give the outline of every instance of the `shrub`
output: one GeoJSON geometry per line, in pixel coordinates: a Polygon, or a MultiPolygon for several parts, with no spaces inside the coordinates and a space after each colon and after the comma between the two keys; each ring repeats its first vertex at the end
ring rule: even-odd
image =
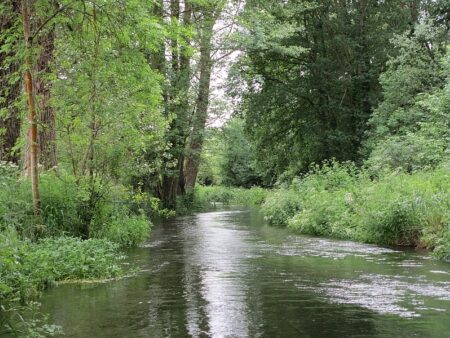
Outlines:
{"type": "MultiPolygon", "coordinates": [[[[422,241],[422,236],[433,229],[442,227],[442,220],[448,217],[450,206],[450,193],[448,188],[450,184],[450,174],[444,170],[439,169],[434,171],[424,172],[418,172],[410,175],[402,173],[393,173],[367,185],[361,187],[361,198],[359,202],[359,218],[365,241],[393,245],[420,245],[422,241]]],[[[433,248],[433,244],[429,241],[425,246],[433,248]]]]}
{"type": "MultiPolygon", "coordinates": [[[[79,236],[83,227],[84,200],[86,199],[87,191],[77,185],[74,177],[63,173],[57,174],[53,172],[47,172],[40,175],[41,217],[40,236],[43,237],[65,235],[79,236]]],[[[20,178],[18,173],[17,175],[1,178],[2,186],[0,190],[0,227],[4,228],[13,226],[23,238],[33,238],[35,234],[35,220],[33,216],[31,192],[31,184],[29,178],[20,178]]]]}
{"type": "Polygon", "coordinates": [[[436,258],[448,261],[450,261],[450,226],[447,226],[447,230],[443,231],[441,235],[435,243],[435,248],[433,253],[436,258]]]}
{"type": "MultiPolygon", "coordinates": [[[[86,238],[94,236],[98,238],[99,233],[108,238],[123,245],[134,245],[148,237],[149,223],[140,216],[144,210],[149,216],[167,216],[171,212],[160,208],[158,200],[142,193],[134,193],[122,185],[108,185],[97,182],[91,183],[76,178],[62,172],[46,172],[41,174],[40,186],[41,204],[41,219],[38,234],[40,238],[63,236],[72,236],[86,238]]],[[[12,226],[16,229],[21,238],[35,238],[35,220],[33,216],[31,201],[30,183],[28,179],[20,179],[19,173],[8,166],[2,165],[0,169],[5,175],[0,177],[0,210],[0,230],[12,226]]]]}
{"type": "Polygon", "coordinates": [[[436,256],[448,259],[450,250],[447,240],[450,225],[450,173],[445,163],[435,170],[415,172],[411,174],[395,172],[371,180],[365,171],[357,171],[353,165],[345,164],[328,163],[324,167],[316,168],[302,179],[294,182],[289,189],[279,190],[270,194],[264,206],[264,212],[271,223],[284,224],[302,233],[363,241],[385,245],[396,245],[419,246],[435,249],[436,256]]]}
{"type": "MultiPolygon", "coordinates": [[[[64,235],[79,236],[83,231],[83,224],[84,202],[87,198],[88,194],[86,190],[78,186],[74,177],[63,173],[59,174],[49,172],[41,174],[40,179],[41,213],[41,220],[43,227],[40,232],[41,237],[58,236],[64,235]]],[[[30,188],[26,185],[25,189],[30,188]]],[[[26,181],[27,185],[30,182],[26,181]]]]}
{"type": "Polygon", "coordinates": [[[400,170],[407,172],[411,172],[419,170],[427,169],[436,167],[446,155],[446,146],[449,142],[443,137],[439,137],[433,138],[416,133],[410,133],[400,136],[392,136],[381,142],[372,151],[371,156],[366,163],[370,168],[373,173],[381,173],[385,171],[400,170]]]}
{"type": "Polygon", "coordinates": [[[18,167],[13,164],[5,162],[0,162],[0,231],[12,226],[21,232],[30,232],[28,228],[33,223],[33,216],[31,200],[31,194],[30,189],[26,190],[24,188],[24,181],[20,179],[20,173],[18,167]]]}
{"type": "Polygon", "coordinates": [[[280,189],[273,192],[268,196],[262,207],[262,211],[266,219],[270,224],[275,225],[287,225],[288,219],[295,215],[301,208],[301,198],[300,193],[291,188],[292,189],[280,189]]]}
{"type": "Polygon", "coordinates": [[[298,192],[301,197],[300,202],[302,206],[302,210],[286,222],[292,228],[307,234],[329,236],[348,239],[356,236],[355,228],[354,224],[356,219],[355,210],[355,200],[358,194],[358,186],[364,182],[368,181],[367,177],[358,171],[353,163],[338,163],[334,161],[324,163],[322,166],[314,166],[309,174],[296,183],[298,192]]]}
{"type": "Polygon", "coordinates": [[[137,216],[133,215],[131,216],[120,216],[117,218],[109,221],[109,223],[102,226],[99,232],[94,234],[95,237],[102,238],[118,244],[123,247],[135,246],[145,241],[149,236],[150,232],[151,222],[143,215],[137,216]]]}

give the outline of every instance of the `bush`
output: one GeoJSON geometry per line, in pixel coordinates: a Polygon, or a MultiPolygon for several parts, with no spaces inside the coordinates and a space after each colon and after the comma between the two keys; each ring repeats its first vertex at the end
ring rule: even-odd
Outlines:
{"type": "Polygon", "coordinates": [[[434,244],[424,241],[423,236],[428,232],[434,232],[444,226],[443,221],[448,217],[450,208],[450,174],[442,169],[426,172],[418,172],[410,175],[402,173],[395,173],[384,177],[377,181],[361,187],[361,198],[358,202],[358,210],[360,225],[363,231],[363,237],[365,241],[384,244],[417,246],[423,243],[428,247],[433,248],[434,244]]]}
{"type": "Polygon", "coordinates": [[[31,201],[31,184],[28,179],[21,179],[18,171],[10,166],[2,165],[0,171],[5,176],[0,176],[0,230],[12,226],[16,229],[21,238],[35,238],[36,234],[41,238],[63,236],[72,236],[85,238],[96,237],[101,233],[103,237],[126,246],[137,244],[147,238],[149,231],[149,222],[140,216],[144,211],[150,216],[166,216],[170,214],[167,210],[160,208],[159,200],[142,193],[134,193],[122,185],[109,185],[96,182],[91,183],[81,180],[77,181],[75,177],[64,173],[46,172],[41,174],[40,186],[41,204],[41,217],[38,232],[36,230],[31,201]]]}
{"type": "Polygon", "coordinates": [[[446,146],[449,142],[443,137],[426,137],[417,133],[408,133],[410,134],[399,136],[392,136],[381,142],[372,151],[371,156],[366,163],[374,173],[381,173],[385,171],[400,170],[408,172],[433,168],[437,166],[446,156],[446,146]]]}
{"type": "Polygon", "coordinates": [[[324,163],[322,166],[314,166],[309,174],[305,176],[302,180],[297,182],[297,190],[300,196],[300,204],[303,210],[287,221],[289,227],[307,234],[329,236],[346,239],[355,237],[356,235],[354,224],[356,220],[354,201],[358,194],[358,186],[364,182],[368,181],[367,177],[358,171],[353,163],[339,163],[333,161],[324,163]]]}
{"type": "Polygon", "coordinates": [[[118,244],[123,247],[135,246],[145,241],[149,237],[150,233],[151,222],[143,215],[137,216],[133,215],[131,216],[120,216],[117,218],[109,221],[109,223],[102,226],[98,233],[94,233],[94,237],[103,238],[118,244]]]}
{"type": "Polygon", "coordinates": [[[385,245],[419,246],[434,249],[437,256],[448,259],[450,251],[450,246],[446,240],[450,225],[450,173],[445,163],[435,170],[415,172],[411,174],[395,172],[371,180],[365,170],[359,171],[351,164],[340,164],[332,162],[316,168],[302,179],[294,182],[289,189],[278,190],[268,195],[263,211],[272,224],[285,224],[301,233],[357,240],[385,245]]]}
{"type": "MultiPolygon", "coordinates": [[[[78,185],[74,177],[63,173],[45,172],[40,175],[41,219],[40,218],[39,236],[42,237],[66,235],[76,236],[80,236],[85,228],[83,215],[86,213],[85,203],[89,191],[78,185]]],[[[31,191],[31,183],[29,178],[22,178],[18,175],[11,175],[0,178],[3,189],[0,189],[0,227],[4,229],[12,225],[23,238],[34,238],[36,233],[35,220],[33,215],[31,191]]]]}
{"type": "Polygon", "coordinates": [[[297,191],[292,188],[288,189],[280,189],[273,192],[268,196],[262,207],[262,211],[266,219],[270,224],[275,225],[287,225],[288,219],[295,215],[301,208],[301,197],[298,191],[297,191]]]}
{"type": "Polygon", "coordinates": [[[441,234],[435,243],[435,248],[433,253],[436,258],[448,261],[450,262],[450,226],[448,226],[446,230],[441,233],[441,234]]]}
{"type": "Polygon", "coordinates": [[[33,225],[33,216],[31,200],[31,193],[30,189],[26,190],[24,188],[24,181],[20,179],[20,172],[17,166],[13,164],[5,162],[0,162],[0,231],[12,226],[21,232],[31,232],[29,228],[32,223],[33,225]]]}

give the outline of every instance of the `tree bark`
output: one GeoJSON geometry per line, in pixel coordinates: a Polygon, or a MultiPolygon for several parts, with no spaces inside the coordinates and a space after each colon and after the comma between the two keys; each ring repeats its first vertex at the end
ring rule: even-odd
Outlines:
{"type": "Polygon", "coordinates": [[[185,167],[185,183],[186,191],[190,193],[194,189],[198,173],[201,152],[204,139],[204,133],[208,114],[210,87],[212,68],[213,64],[211,52],[212,50],[212,43],[213,29],[215,22],[214,16],[205,15],[205,21],[202,30],[200,53],[200,72],[199,87],[196,102],[196,108],[193,120],[192,130],[189,143],[185,167]]]}
{"type": "Polygon", "coordinates": [[[24,75],[26,87],[26,91],[28,111],[29,115],[28,116],[30,127],[29,131],[30,157],[30,171],[32,190],[33,209],[36,225],[39,223],[40,213],[39,178],[38,180],[37,133],[37,119],[35,107],[35,101],[33,80],[31,72],[32,68],[32,37],[30,33],[30,0],[22,0],[22,20],[24,37],[26,49],[25,54],[25,71],[24,75]]]}
{"type": "Polygon", "coordinates": [[[51,88],[51,81],[47,80],[43,75],[51,72],[50,66],[53,59],[55,34],[54,27],[49,32],[38,39],[38,43],[41,49],[41,51],[36,64],[36,71],[35,73],[40,75],[35,80],[35,91],[38,98],[37,102],[39,114],[39,126],[40,128],[38,136],[39,152],[39,162],[45,170],[57,166],[56,145],[56,126],[54,109],[50,106],[51,88]]]}
{"type": "MultiPolygon", "coordinates": [[[[57,166],[56,143],[56,118],[54,110],[50,105],[51,91],[51,81],[46,79],[46,75],[51,73],[51,63],[54,56],[55,29],[54,26],[49,29],[47,27],[34,39],[39,47],[39,54],[36,61],[33,65],[32,71],[35,75],[33,78],[34,103],[37,109],[36,122],[39,127],[39,132],[37,135],[37,141],[38,151],[37,155],[39,164],[45,169],[50,169],[57,166]]],[[[23,167],[25,173],[29,172],[29,168],[31,164],[31,145],[27,144],[24,154],[23,167]]],[[[32,26],[39,26],[40,22],[38,20],[38,24],[32,26]]],[[[31,11],[28,16],[31,16],[31,11]]],[[[31,24],[29,22],[31,31],[31,24]]]]}

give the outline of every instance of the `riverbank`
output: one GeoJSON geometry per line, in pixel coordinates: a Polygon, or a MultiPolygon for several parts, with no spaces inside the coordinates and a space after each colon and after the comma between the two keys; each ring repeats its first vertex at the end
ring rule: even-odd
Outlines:
{"type": "Polygon", "coordinates": [[[45,315],[39,312],[39,299],[41,292],[61,281],[94,280],[101,280],[121,276],[124,272],[121,262],[125,257],[120,253],[118,245],[104,239],[96,239],[82,240],[69,237],[49,238],[33,242],[21,240],[13,233],[8,234],[3,232],[0,236],[0,300],[1,304],[0,319],[0,336],[3,334],[20,337],[45,337],[61,332],[57,326],[47,324],[45,315]]]}
{"type": "Polygon", "coordinates": [[[147,195],[134,193],[120,184],[79,180],[73,176],[62,172],[46,172],[41,174],[41,198],[39,220],[34,216],[30,195],[30,183],[28,178],[22,177],[17,167],[9,164],[0,163],[0,335],[9,336],[46,337],[59,331],[57,327],[47,324],[45,317],[39,310],[39,299],[41,292],[61,281],[97,281],[120,277],[126,272],[122,265],[123,255],[121,248],[135,246],[147,239],[151,229],[150,211],[157,212],[158,205],[151,205],[151,199],[147,195]]]}
{"type": "Polygon", "coordinates": [[[411,173],[393,172],[373,177],[369,171],[359,169],[351,163],[340,164],[332,162],[327,165],[314,168],[309,174],[295,180],[290,184],[271,190],[264,190],[260,188],[245,189],[218,187],[200,187],[196,190],[195,199],[199,205],[212,204],[216,202],[251,205],[260,205],[265,218],[271,225],[286,226],[298,233],[333,238],[350,240],[387,246],[402,246],[429,249],[437,259],[450,260],[450,170],[447,164],[436,169],[411,173]]]}

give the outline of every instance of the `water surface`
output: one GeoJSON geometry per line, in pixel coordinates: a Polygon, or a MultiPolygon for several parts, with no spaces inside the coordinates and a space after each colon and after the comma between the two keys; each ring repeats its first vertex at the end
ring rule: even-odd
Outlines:
{"type": "Polygon", "coordinates": [[[139,267],[139,275],[110,283],[93,285],[63,285],[48,291],[43,298],[43,310],[50,313],[51,321],[63,326],[67,337],[450,337],[450,264],[434,261],[427,254],[389,249],[351,242],[298,236],[288,230],[266,226],[256,210],[222,210],[175,219],[154,227],[150,241],[146,245],[131,252],[129,262],[139,267]]]}

